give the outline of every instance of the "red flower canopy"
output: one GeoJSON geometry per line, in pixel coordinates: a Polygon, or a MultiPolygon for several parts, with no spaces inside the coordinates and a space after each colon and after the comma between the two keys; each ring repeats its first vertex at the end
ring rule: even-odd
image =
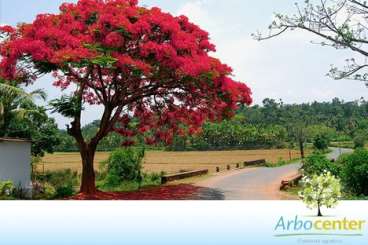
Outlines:
{"type": "MultiPolygon", "coordinates": [[[[65,3],[61,5],[59,14],[40,14],[31,24],[20,24],[15,28],[8,26],[0,27],[0,78],[28,84],[34,82],[40,74],[52,73],[55,78],[54,85],[64,89],[76,84],[75,97],[80,93],[84,103],[100,104],[105,107],[104,117],[106,128],[102,135],[113,130],[129,138],[139,133],[145,135],[147,144],[162,140],[169,144],[174,134],[197,133],[205,120],[219,120],[232,116],[239,104],[248,104],[252,102],[250,89],[243,83],[234,81],[231,77],[232,69],[209,54],[215,51],[215,46],[210,42],[208,33],[189,21],[185,16],[175,17],[156,8],[140,7],[136,0],[79,0],[78,3],[65,3]],[[131,127],[134,120],[135,128],[131,127]]],[[[133,140],[127,140],[126,145],[134,144],[133,140]]]]}

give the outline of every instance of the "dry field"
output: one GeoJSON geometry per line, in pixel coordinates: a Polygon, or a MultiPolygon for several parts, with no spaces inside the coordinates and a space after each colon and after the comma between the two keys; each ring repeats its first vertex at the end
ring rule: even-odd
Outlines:
{"type": "MultiPolygon", "coordinates": [[[[159,172],[163,171],[167,173],[174,173],[185,170],[209,169],[211,173],[214,172],[217,166],[223,169],[229,164],[233,167],[238,163],[242,163],[249,160],[265,159],[269,162],[275,163],[281,158],[286,161],[290,160],[289,150],[285,149],[286,150],[249,150],[227,151],[188,152],[172,152],[150,151],[146,152],[146,156],[144,160],[144,170],[147,172],[159,172]]],[[[78,153],[56,153],[54,154],[46,155],[43,159],[42,163],[38,166],[38,171],[53,171],[65,169],[81,172],[81,160],[78,153]]],[[[97,152],[95,160],[95,166],[97,170],[100,162],[105,160],[109,157],[109,152],[97,152]]],[[[293,159],[301,157],[298,151],[291,151],[291,155],[293,159]]]]}

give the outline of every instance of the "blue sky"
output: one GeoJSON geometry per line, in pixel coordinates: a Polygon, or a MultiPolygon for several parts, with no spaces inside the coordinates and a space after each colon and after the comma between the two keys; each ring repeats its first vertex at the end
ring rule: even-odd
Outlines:
{"type": "MultiPolygon", "coordinates": [[[[289,13],[294,11],[294,1],[244,0],[229,0],[225,1],[211,0],[141,0],[140,4],[151,6],[158,6],[174,15],[185,14],[193,21],[209,32],[213,41],[217,46],[218,51],[215,55],[234,68],[234,75],[236,79],[245,82],[252,88],[255,103],[261,103],[264,98],[269,97],[277,99],[281,98],[288,103],[294,103],[318,101],[328,101],[337,96],[345,100],[355,100],[366,96],[367,90],[362,82],[344,80],[336,81],[326,76],[331,64],[343,66],[346,58],[351,58],[353,53],[346,51],[337,51],[331,48],[321,47],[309,42],[315,38],[304,32],[292,32],[278,38],[262,42],[257,42],[251,38],[251,33],[261,30],[266,30],[275,12],[289,13]]],[[[38,13],[57,12],[60,4],[66,1],[60,0],[47,1],[43,0],[0,0],[0,24],[7,24],[14,25],[20,22],[31,22],[38,13]]],[[[47,76],[34,83],[33,88],[44,88],[49,92],[49,100],[60,95],[60,91],[51,86],[51,78],[47,76]]],[[[88,108],[83,116],[83,123],[88,123],[99,117],[100,108],[88,108]]],[[[53,114],[61,128],[67,123],[66,119],[53,114]]]]}

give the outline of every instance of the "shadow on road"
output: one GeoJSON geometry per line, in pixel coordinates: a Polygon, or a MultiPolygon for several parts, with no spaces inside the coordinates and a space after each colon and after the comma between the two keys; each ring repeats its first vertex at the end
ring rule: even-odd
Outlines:
{"type": "Polygon", "coordinates": [[[196,195],[194,199],[199,200],[225,200],[225,196],[224,193],[217,189],[209,188],[201,188],[201,189],[196,195]]]}

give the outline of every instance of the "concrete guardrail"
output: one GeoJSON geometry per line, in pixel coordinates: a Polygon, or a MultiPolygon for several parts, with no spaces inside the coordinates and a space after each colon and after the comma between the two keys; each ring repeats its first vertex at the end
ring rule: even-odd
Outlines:
{"type": "Polygon", "coordinates": [[[265,164],[266,162],[266,160],[264,159],[258,159],[260,160],[246,161],[244,163],[244,167],[249,166],[257,165],[261,164],[265,164]]]}
{"type": "Polygon", "coordinates": [[[199,176],[208,174],[209,170],[207,169],[202,169],[204,170],[199,170],[187,172],[180,173],[169,175],[162,176],[161,181],[162,185],[163,184],[170,182],[187,178],[199,176]]]}
{"type": "Polygon", "coordinates": [[[292,176],[285,180],[282,180],[281,183],[280,190],[285,190],[290,187],[296,186],[303,177],[301,174],[299,174],[292,176]]]}

